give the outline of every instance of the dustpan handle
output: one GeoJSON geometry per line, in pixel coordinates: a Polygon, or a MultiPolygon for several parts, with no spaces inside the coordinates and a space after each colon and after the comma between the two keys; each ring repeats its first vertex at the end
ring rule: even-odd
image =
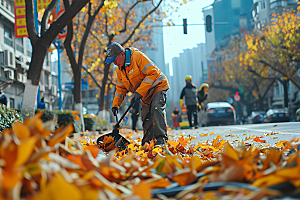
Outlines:
{"type": "Polygon", "coordinates": [[[119,121],[117,119],[118,119],[116,115],[117,125],[118,123],[119,125],[124,118],[135,102],[134,98],[131,102],[131,103],[127,109],[124,113],[119,121]]]}

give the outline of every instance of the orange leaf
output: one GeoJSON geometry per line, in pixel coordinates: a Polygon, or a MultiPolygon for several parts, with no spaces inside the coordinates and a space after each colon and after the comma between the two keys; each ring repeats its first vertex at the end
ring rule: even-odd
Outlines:
{"type": "Polygon", "coordinates": [[[81,155],[75,155],[69,154],[65,157],[76,164],[78,164],[81,168],[83,170],[87,170],[86,166],[83,164],[82,157],[81,155]]]}
{"type": "Polygon", "coordinates": [[[91,153],[94,158],[96,158],[98,155],[99,150],[98,147],[90,145],[86,146],[85,150],[87,150],[88,149],[91,153]]]}
{"type": "Polygon", "coordinates": [[[257,137],[253,139],[253,141],[262,143],[266,143],[266,140],[261,140],[259,139],[261,138],[257,137]]]}
{"type": "Polygon", "coordinates": [[[74,128],[73,130],[73,126],[70,122],[61,132],[53,137],[48,141],[48,145],[51,147],[55,145],[57,143],[59,143],[65,140],[65,139],[69,134],[73,132],[74,128]]]}
{"type": "Polygon", "coordinates": [[[4,170],[2,174],[2,177],[0,178],[0,182],[5,189],[9,190],[13,189],[16,184],[20,181],[21,181],[21,175],[19,171],[16,171],[12,169],[6,169],[8,170],[4,170]]]}
{"type": "Polygon", "coordinates": [[[181,186],[185,186],[188,185],[196,180],[197,176],[196,175],[196,171],[194,170],[192,170],[188,168],[183,170],[178,170],[177,173],[176,171],[172,180],[176,182],[181,186]]]}
{"type": "Polygon", "coordinates": [[[141,197],[138,199],[151,199],[151,189],[152,189],[151,185],[143,182],[141,182],[137,185],[132,185],[132,189],[133,193],[132,196],[136,196],[141,197]]]}
{"type": "Polygon", "coordinates": [[[16,133],[20,141],[21,140],[22,140],[30,136],[30,131],[28,127],[19,122],[15,122],[12,130],[16,133]]]}
{"type": "Polygon", "coordinates": [[[232,159],[237,161],[238,160],[239,160],[238,152],[227,142],[226,141],[224,148],[224,154],[230,158],[232,158],[232,159]]]}
{"type": "Polygon", "coordinates": [[[18,167],[21,166],[28,160],[32,153],[34,149],[36,142],[38,138],[35,136],[33,137],[32,137],[22,140],[21,143],[18,147],[17,159],[16,160],[14,164],[14,167],[18,167]]]}
{"type": "Polygon", "coordinates": [[[79,200],[83,199],[82,193],[80,191],[75,185],[66,181],[60,173],[57,173],[55,176],[46,187],[45,189],[40,191],[36,199],[51,200],[70,199],[75,200],[79,200]],[[57,191],[59,190],[60,192],[57,191]]]}

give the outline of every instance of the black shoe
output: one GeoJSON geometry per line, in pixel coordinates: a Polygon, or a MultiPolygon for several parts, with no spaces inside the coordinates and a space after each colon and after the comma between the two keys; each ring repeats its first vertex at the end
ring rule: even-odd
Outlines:
{"type": "Polygon", "coordinates": [[[155,142],[154,147],[163,147],[165,144],[166,143],[162,140],[159,140],[155,142]]]}

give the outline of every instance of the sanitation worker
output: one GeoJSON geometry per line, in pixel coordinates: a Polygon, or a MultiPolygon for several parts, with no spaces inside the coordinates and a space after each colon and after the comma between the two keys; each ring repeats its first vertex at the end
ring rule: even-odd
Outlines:
{"type": "Polygon", "coordinates": [[[107,55],[106,63],[113,63],[118,66],[116,70],[117,76],[116,90],[112,106],[112,113],[117,116],[118,110],[126,95],[129,91],[133,93],[135,101],[142,100],[142,118],[144,135],[142,141],[142,145],[148,143],[152,140],[156,141],[154,145],[162,145],[168,140],[167,135],[167,131],[166,110],[165,112],[167,97],[167,91],[169,88],[169,84],[166,76],[161,71],[144,53],[133,47],[124,49],[119,43],[111,43],[106,51],[107,55]]]}
{"type": "Polygon", "coordinates": [[[189,125],[192,129],[192,127],[198,128],[198,118],[197,114],[198,108],[197,95],[197,91],[196,87],[192,83],[192,78],[189,74],[185,79],[186,85],[183,89],[180,96],[180,103],[181,109],[184,105],[183,100],[184,97],[185,99],[185,103],[187,107],[187,113],[188,117],[189,125]],[[193,121],[192,119],[192,115],[194,119],[193,121]]]}

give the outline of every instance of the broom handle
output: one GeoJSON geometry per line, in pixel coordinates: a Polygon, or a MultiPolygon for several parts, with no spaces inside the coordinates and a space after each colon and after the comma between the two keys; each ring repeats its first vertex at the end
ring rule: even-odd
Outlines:
{"type": "Polygon", "coordinates": [[[126,115],[131,108],[135,102],[135,100],[132,100],[131,103],[127,109],[124,113],[119,121],[118,122],[118,118],[116,115],[117,124],[119,125],[126,115]]]}

